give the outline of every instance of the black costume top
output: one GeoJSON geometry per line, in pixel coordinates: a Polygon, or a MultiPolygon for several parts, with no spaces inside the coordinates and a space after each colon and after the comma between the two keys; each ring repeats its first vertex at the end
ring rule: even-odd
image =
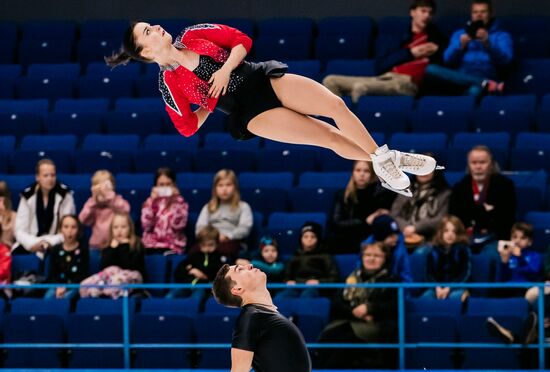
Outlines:
{"type": "Polygon", "coordinates": [[[271,310],[261,305],[250,304],[243,307],[235,325],[232,344],[233,348],[254,352],[252,366],[256,372],[311,372],[311,361],[302,335],[293,323],[276,311],[271,310]]]}

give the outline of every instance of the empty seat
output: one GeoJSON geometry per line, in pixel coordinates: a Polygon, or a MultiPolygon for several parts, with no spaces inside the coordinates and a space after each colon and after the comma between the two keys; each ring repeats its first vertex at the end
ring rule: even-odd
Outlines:
{"type": "Polygon", "coordinates": [[[21,41],[19,45],[18,58],[19,63],[26,65],[34,63],[69,63],[72,61],[73,49],[73,40],[61,40],[63,39],[52,40],[26,39],[21,41]]]}
{"type": "Polygon", "coordinates": [[[46,158],[52,160],[55,164],[56,168],[56,172],[69,173],[73,171],[73,150],[19,150],[12,153],[11,163],[13,172],[19,174],[32,174],[35,172],[38,161],[46,158]]]}
{"type": "Polygon", "coordinates": [[[84,140],[82,146],[82,150],[108,151],[115,150],[124,150],[133,151],[137,149],[139,142],[139,136],[135,135],[88,135],[84,140]]]}
{"type": "Polygon", "coordinates": [[[447,135],[443,133],[431,133],[419,134],[413,133],[409,134],[401,133],[395,133],[390,140],[390,148],[399,149],[397,150],[418,153],[427,152],[431,152],[440,156],[447,149],[447,135]]]}
{"type": "Polygon", "coordinates": [[[258,171],[263,172],[277,172],[290,171],[297,175],[307,171],[315,171],[317,167],[317,150],[313,148],[302,148],[296,149],[264,149],[259,152],[258,157],[258,171]]]}
{"type": "Polygon", "coordinates": [[[53,112],[46,116],[44,120],[45,133],[49,135],[69,134],[76,135],[80,141],[86,136],[90,134],[101,134],[103,131],[103,115],[100,113],[85,113],[53,112]]]}
{"type": "Polygon", "coordinates": [[[56,101],[54,108],[54,112],[67,113],[75,113],[79,114],[84,113],[102,113],[107,111],[109,104],[108,99],[102,98],[98,98],[94,99],[61,99],[56,101]]]}
{"type": "Polygon", "coordinates": [[[77,140],[76,136],[72,135],[29,135],[24,137],[23,137],[20,148],[23,150],[40,150],[44,151],[47,150],[58,150],[73,151],[76,147],[77,140]]]}
{"type": "Polygon", "coordinates": [[[255,40],[255,55],[258,60],[267,60],[275,58],[290,60],[309,59],[311,55],[311,50],[313,35],[313,20],[308,18],[275,18],[263,20],[258,23],[258,36],[255,40]]]}
{"type": "Polygon", "coordinates": [[[196,152],[194,162],[196,170],[200,172],[216,172],[222,169],[231,169],[236,173],[253,171],[255,164],[255,155],[253,151],[229,149],[231,150],[222,149],[218,150],[212,149],[203,149],[196,152]]]}
{"type": "Polygon", "coordinates": [[[79,63],[65,63],[61,64],[32,64],[28,67],[27,72],[27,77],[36,78],[75,78],[79,76],[81,67],[79,63]]]}
{"type": "Polygon", "coordinates": [[[10,135],[15,136],[19,139],[30,134],[41,134],[43,130],[43,120],[41,114],[33,113],[15,113],[11,114],[0,114],[0,135],[10,135]]]}
{"type": "Polygon", "coordinates": [[[107,149],[103,150],[77,150],[75,153],[75,171],[78,173],[92,173],[99,169],[106,169],[113,173],[124,172],[130,172],[134,171],[134,157],[135,151],[131,150],[114,150],[107,149]]]}
{"type": "Polygon", "coordinates": [[[193,155],[191,151],[185,150],[139,150],[135,156],[135,168],[136,172],[155,172],[160,167],[167,167],[176,172],[191,172],[193,155]]]}
{"type": "Polygon", "coordinates": [[[156,98],[118,98],[115,103],[115,111],[122,112],[139,113],[148,112],[152,112],[163,113],[165,110],[165,105],[163,101],[156,98]]]}
{"type": "Polygon", "coordinates": [[[299,187],[308,188],[320,187],[323,188],[341,188],[345,186],[349,180],[350,172],[305,172],[300,176],[298,184],[299,187]]]}
{"type": "Polygon", "coordinates": [[[31,99],[25,100],[21,99],[19,100],[0,100],[0,114],[10,114],[31,113],[44,115],[48,112],[49,104],[48,99],[31,99]]]}
{"type": "Polygon", "coordinates": [[[276,211],[287,211],[288,199],[287,190],[280,188],[275,188],[277,185],[273,185],[269,188],[255,187],[257,188],[241,188],[241,198],[249,204],[253,211],[257,211],[263,213],[264,215],[268,215],[276,211]]]}
{"type": "Polygon", "coordinates": [[[335,74],[339,75],[356,76],[372,76],[376,75],[374,63],[372,60],[353,60],[343,59],[341,60],[332,60],[328,61],[325,72],[326,75],[335,74]]]}
{"type": "Polygon", "coordinates": [[[54,40],[64,40],[73,41],[76,37],[76,23],[73,21],[26,21],[21,23],[21,31],[23,40],[41,40],[45,41],[54,40]]]}
{"type": "Polygon", "coordinates": [[[287,190],[291,188],[293,181],[293,177],[292,173],[288,172],[262,172],[252,173],[244,172],[239,175],[239,179],[241,188],[281,188],[287,190]]]}
{"type": "Polygon", "coordinates": [[[323,19],[317,23],[318,29],[318,35],[316,41],[316,57],[321,60],[342,59],[366,59],[369,55],[370,48],[373,29],[373,24],[371,19],[367,17],[332,17],[323,19]]]}
{"type": "Polygon", "coordinates": [[[249,150],[253,151],[259,149],[260,145],[260,138],[258,137],[245,141],[236,141],[227,133],[209,133],[205,136],[204,143],[204,148],[208,149],[231,150],[229,149],[242,150],[249,150]]]}
{"type": "Polygon", "coordinates": [[[107,98],[114,100],[120,97],[133,97],[134,95],[133,79],[124,77],[114,77],[92,76],[85,76],[77,80],[76,85],[78,97],[83,98],[107,98]]]}
{"type": "Polygon", "coordinates": [[[289,197],[291,208],[290,210],[294,212],[318,212],[329,213],[334,200],[334,195],[337,189],[335,188],[325,188],[321,187],[313,188],[300,188],[302,187],[289,190],[289,197]]]}
{"type": "Polygon", "coordinates": [[[64,98],[73,98],[73,79],[69,78],[39,78],[25,77],[23,78],[19,78],[15,83],[15,89],[17,97],[23,99],[37,99],[46,98],[50,100],[54,100],[64,98]]]}
{"type": "Polygon", "coordinates": [[[103,61],[104,57],[110,55],[120,48],[120,40],[113,39],[114,34],[108,37],[102,38],[101,37],[81,38],[77,43],[76,53],[78,61],[84,65],[90,64],[90,63],[103,61]]]}
{"type": "Polygon", "coordinates": [[[307,221],[311,221],[319,223],[320,225],[324,227],[326,223],[326,213],[301,213],[279,212],[274,212],[269,217],[267,226],[270,228],[282,229],[289,228],[300,228],[307,221]]]}
{"type": "Polygon", "coordinates": [[[162,121],[162,117],[156,113],[140,113],[118,112],[109,112],[104,117],[106,130],[107,134],[136,134],[143,137],[153,134],[157,134],[161,132],[162,121]]]}
{"type": "Polygon", "coordinates": [[[196,151],[198,147],[199,141],[199,137],[195,136],[191,137],[184,137],[180,135],[162,135],[156,134],[147,136],[144,140],[143,147],[148,150],[186,150],[192,152],[196,151]]]}

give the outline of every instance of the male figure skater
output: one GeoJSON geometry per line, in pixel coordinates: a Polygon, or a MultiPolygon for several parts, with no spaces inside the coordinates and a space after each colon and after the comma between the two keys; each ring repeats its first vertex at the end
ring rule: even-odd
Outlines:
{"type": "Polygon", "coordinates": [[[233,334],[231,354],[232,363],[231,372],[249,372],[252,366],[256,372],[311,372],[311,361],[303,337],[297,327],[278,312],[266,287],[266,274],[251,265],[236,265],[230,266],[225,264],[218,272],[213,284],[213,295],[220,304],[231,307],[241,307],[241,312],[236,322],[233,334]]]}

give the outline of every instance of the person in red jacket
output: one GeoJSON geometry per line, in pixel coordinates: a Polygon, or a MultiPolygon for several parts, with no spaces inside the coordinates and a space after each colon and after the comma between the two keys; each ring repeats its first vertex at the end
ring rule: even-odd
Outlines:
{"type": "Polygon", "coordinates": [[[188,27],[174,40],[161,26],[139,22],[132,23],[126,32],[121,50],[106,59],[107,64],[113,67],[134,60],[149,63],[155,62],[160,66],[159,87],[166,105],[166,109],[177,130],[184,136],[191,136],[202,126],[209,114],[216,108],[230,115],[230,132],[236,139],[247,139],[257,136],[281,142],[321,146],[332,150],[344,158],[356,160],[372,160],[376,174],[384,180],[383,184],[397,192],[406,192],[411,182],[404,173],[423,174],[431,173],[436,166],[435,159],[422,155],[405,153],[378,146],[358,118],[348,109],[343,100],[315,81],[301,76],[286,73],[288,66],[278,61],[270,61],[255,63],[243,61],[252,46],[252,39],[238,30],[221,24],[201,24],[188,27]],[[329,117],[335,121],[336,128],[309,115],[329,117]],[[191,111],[190,104],[199,105],[197,110],[191,111]]]}

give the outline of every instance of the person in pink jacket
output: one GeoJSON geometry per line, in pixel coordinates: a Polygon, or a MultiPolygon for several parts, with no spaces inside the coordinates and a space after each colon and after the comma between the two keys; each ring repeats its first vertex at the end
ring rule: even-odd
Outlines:
{"type": "Polygon", "coordinates": [[[156,171],[154,185],[151,192],[151,196],[143,203],[141,214],[141,221],[143,232],[142,243],[146,248],[145,253],[158,253],[167,254],[171,253],[182,254],[186,246],[187,240],[184,232],[188,219],[188,204],[180,194],[179,190],[176,185],[176,175],[174,171],[169,168],[160,168],[156,171]]]}
{"type": "Polygon", "coordinates": [[[92,226],[92,233],[89,243],[89,248],[104,248],[108,245],[109,231],[109,227],[114,214],[117,213],[130,213],[130,204],[120,195],[116,194],[115,189],[115,180],[113,174],[106,170],[99,170],[94,173],[92,179],[91,196],[84,205],[82,210],[79,215],[79,220],[85,225],[92,226]]]}

